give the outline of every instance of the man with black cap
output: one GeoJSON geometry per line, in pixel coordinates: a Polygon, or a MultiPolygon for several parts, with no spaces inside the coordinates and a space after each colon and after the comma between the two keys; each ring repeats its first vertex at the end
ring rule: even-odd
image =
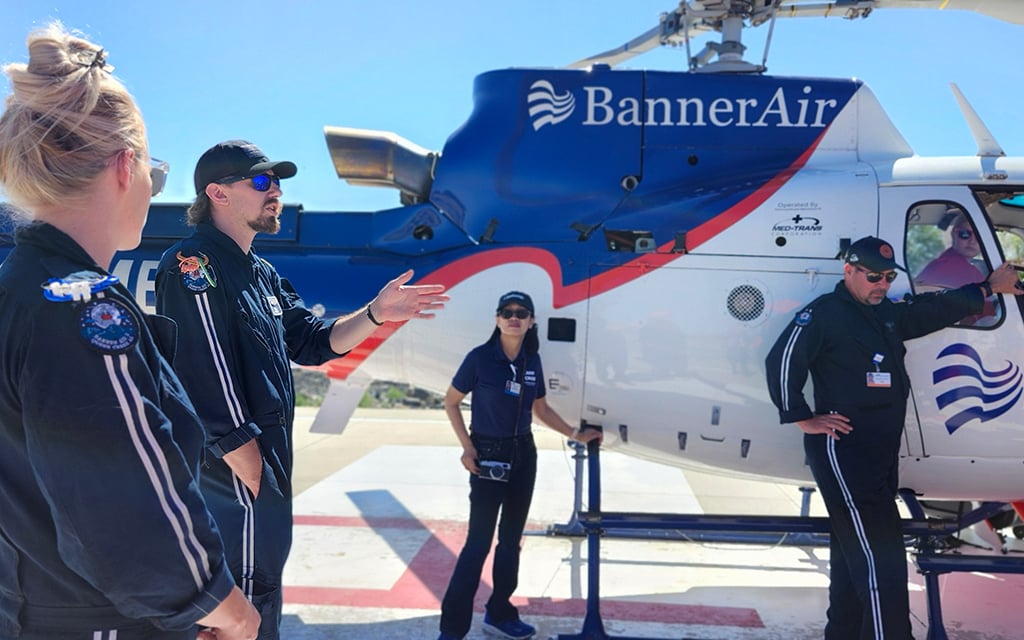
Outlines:
{"type": "Polygon", "coordinates": [[[904,362],[904,341],[934,332],[982,310],[986,297],[996,293],[1020,295],[1013,267],[1003,264],[984,281],[937,293],[926,293],[896,304],[886,296],[898,273],[892,245],[870,235],[851,244],[846,254],[842,281],[799,311],[773,346],[766,360],[768,388],[783,423],[795,423],[804,433],[805,454],[829,514],[831,529],[830,555],[831,577],[826,640],[877,638],[900,640],[911,638],[906,560],[899,513],[895,501],[898,485],[898,459],[910,385],[904,362]],[[809,373],[813,381],[815,408],[812,412],[802,393],[809,373]]]}
{"type": "Polygon", "coordinates": [[[371,302],[353,314],[334,320],[317,318],[282,280],[274,267],[251,251],[256,232],[277,233],[282,206],[280,180],[296,175],[296,165],[286,161],[271,162],[255,145],[239,139],[217,144],[202,155],[195,170],[196,201],[189,209],[188,222],[196,228],[192,236],[172,246],[162,257],[156,280],[157,311],[177,321],[179,348],[173,364],[207,431],[207,457],[200,479],[201,489],[219,528],[232,575],[263,616],[259,639],[279,638],[282,572],[291,544],[291,447],[295,397],[288,354],[299,364],[315,365],[345,354],[386,321],[400,322],[415,317],[430,318],[446,299],[441,285],[403,286],[413,277],[410,270],[388,283],[371,302]]]}

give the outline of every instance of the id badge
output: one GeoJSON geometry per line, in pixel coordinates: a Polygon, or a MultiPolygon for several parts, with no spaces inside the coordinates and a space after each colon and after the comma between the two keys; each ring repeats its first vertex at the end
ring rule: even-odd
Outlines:
{"type": "Polygon", "coordinates": [[[506,381],[506,386],[505,390],[506,394],[514,396],[519,396],[521,391],[521,384],[512,380],[506,381]]]}
{"type": "Polygon", "coordinates": [[[283,311],[281,306],[276,296],[270,295],[265,297],[270,309],[273,316],[278,317],[283,316],[283,311]]]}
{"type": "Polygon", "coordinates": [[[866,377],[867,387],[876,387],[887,388],[891,387],[891,373],[887,372],[867,372],[866,377]]]}

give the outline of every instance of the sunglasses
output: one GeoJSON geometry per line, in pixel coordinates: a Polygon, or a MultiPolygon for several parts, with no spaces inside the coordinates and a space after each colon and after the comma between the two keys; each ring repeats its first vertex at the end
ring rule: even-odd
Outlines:
{"type": "Polygon", "coordinates": [[[884,278],[887,283],[892,283],[898,275],[896,271],[888,271],[883,273],[881,272],[869,271],[861,267],[856,267],[858,271],[864,273],[866,280],[870,283],[878,283],[884,278]]]}
{"type": "Polygon", "coordinates": [[[974,237],[974,231],[967,229],[960,229],[956,231],[956,235],[959,239],[964,240],[970,239],[970,238],[974,237]]]}
{"type": "Polygon", "coordinates": [[[266,174],[259,174],[259,175],[248,177],[232,177],[226,178],[216,181],[217,184],[229,184],[246,180],[250,180],[252,188],[259,192],[265,192],[269,190],[272,185],[280,187],[280,179],[278,176],[266,174]]]}
{"type": "Polygon", "coordinates": [[[150,158],[150,174],[152,185],[151,197],[154,197],[161,193],[166,183],[166,178],[169,171],[169,163],[154,158],[150,158]]]}
{"type": "Polygon", "coordinates": [[[501,310],[498,314],[501,318],[508,320],[514,317],[518,319],[527,319],[532,315],[530,311],[523,308],[513,310],[505,309],[501,310]]]}

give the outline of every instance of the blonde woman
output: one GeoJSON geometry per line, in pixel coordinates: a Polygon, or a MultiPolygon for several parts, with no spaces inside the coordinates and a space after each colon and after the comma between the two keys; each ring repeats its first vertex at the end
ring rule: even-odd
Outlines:
{"type": "Polygon", "coordinates": [[[0,269],[0,489],[0,638],[111,640],[181,640],[193,638],[251,640],[258,632],[259,616],[236,587],[225,566],[220,538],[196,485],[204,438],[202,427],[165,358],[173,347],[173,326],[144,314],[126,288],[107,272],[115,251],[132,249],[139,243],[151,196],[159,191],[168,167],[150,158],[143,119],[132,97],[110,71],[105,50],[55,24],[28,36],[29,62],[4,66],[12,88],[0,117],[0,184],[27,224],[17,231],[14,248],[0,269]]]}

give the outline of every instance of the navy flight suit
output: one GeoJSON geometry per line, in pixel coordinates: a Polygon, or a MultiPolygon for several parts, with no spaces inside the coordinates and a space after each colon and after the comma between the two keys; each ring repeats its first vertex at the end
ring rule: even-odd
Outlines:
{"type": "Polygon", "coordinates": [[[290,289],[285,289],[274,267],[251,251],[244,254],[236,242],[209,223],[200,223],[191,237],[174,245],[163,255],[156,278],[157,310],[178,322],[180,341],[174,366],[207,431],[207,459],[200,476],[202,490],[221,531],[229,566],[240,587],[262,614],[260,638],[277,638],[280,619],[282,572],[292,542],[292,502],[291,487],[294,392],[290,361],[312,366],[340,356],[331,349],[329,340],[333,322],[316,318],[290,289]],[[262,453],[263,469],[259,493],[256,500],[221,457],[255,438],[262,453]]]}
{"type": "Polygon", "coordinates": [[[981,311],[985,300],[977,283],[944,292],[919,295],[899,304],[885,298],[879,305],[864,305],[853,298],[841,281],[831,293],[821,296],[802,309],[783,332],[767,356],[766,368],[769,392],[780,413],[781,423],[791,423],[834,412],[849,417],[853,430],[836,440],[825,434],[804,435],[804,450],[829,514],[831,529],[830,557],[831,561],[830,602],[825,636],[826,640],[905,640],[911,637],[905,551],[896,499],[898,487],[898,460],[910,386],[904,363],[904,340],[921,337],[981,311]],[[890,386],[868,386],[868,372],[889,373],[890,386]],[[815,410],[813,414],[802,393],[809,373],[813,381],[815,410]]]}
{"type": "Polygon", "coordinates": [[[51,225],[39,223],[18,230],[15,247],[0,268],[0,393],[0,640],[184,640],[196,637],[195,622],[213,610],[234,588],[215,525],[198,488],[197,476],[204,443],[202,429],[188,399],[163,355],[173,352],[173,322],[143,314],[132,296],[71,238],[51,225]]]}

